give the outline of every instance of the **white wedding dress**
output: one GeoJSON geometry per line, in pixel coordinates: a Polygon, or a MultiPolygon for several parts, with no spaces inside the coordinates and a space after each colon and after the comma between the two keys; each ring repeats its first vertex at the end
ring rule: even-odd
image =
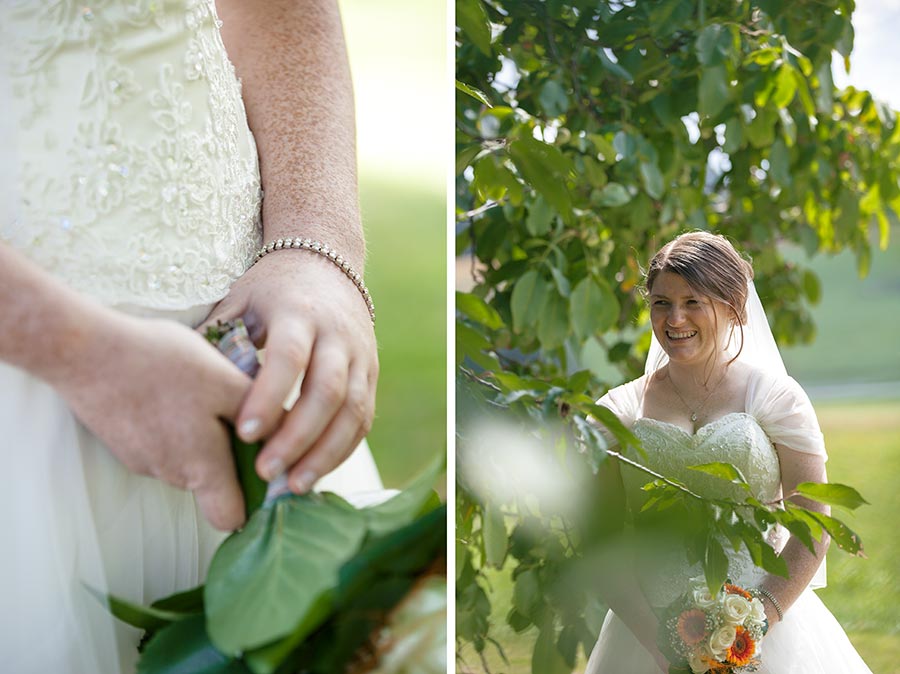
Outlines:
{"type": "MultiPolygon", "coordinates": [[[[796,451],[825,455],[824,443],[812,405],[800,387],[790,377],[767,375],[756,369],[749,377],[744,412],[728,414],[701,427],[693,435],[669,423],[643,417],[644,376],[611,391],[598,402],[612,410],[641,441],[647,454],[645,460],[630,449],[630,457],[665,475],[676,478],[699,494],[741,500],[746,496],[740,488],[725,481],[690,470],[688,466],[717,461],[733,463],[747,479],[756,498],[768,502],[781,496],[781,475],[775,443],[796,451]]],[[[762,641],[760,674],[871,674],[836,620],[812,590],[824,586],[824,561],[815,579],[762,641]]],[[[660,674],[657,664],[626,626],[611,610],[607,615],[586,669],[586,674],[660,674]]],[[[686,591],[689,578],[703,575],[700,565],[691,566],[680,545],[653,547],[653,560],[638,561],[638,580],[651,606],[657,611],[668,606],[686,591]]],[[[723,545],[729,556],[729,576],[736,585],[755,587],[766,573],[754,565],[743,545],[736,554],[730,546],[723,545]]],[[[629,507],[638,511],[648,496],[640,487],[648,481],[646,474],[623,464],[622,476],[629,507]]],[[[789,537],[784,529],[771,530],[768,540],[779,551],[789,537]]]]}
{"type": "MultiPolygon", "coordinates": [[[[224,49],[212,0],[99,0],[91,4],[61,0],[0,0],[0,199],[0,238],[76,289],[122,311],[197,325],[249,265],[260,242],[260,181],[254,139],[248,127],[238,82],[224,49]]],[[[222,537],[201,518],[191,494],[128,472],[74,417],[53,389],[27,373],[0,363],[0,535],[4,545],[0,560],[0,669],[17,673],[117,674],[133,671],[139,632],[114,620],[86,586],[143,604],[201,583],[211,556],[222,537]]],[[[367,447],[361,446],[347,462],[317,485],[350,496],[382,489],[382,485],[367,447]]]]}

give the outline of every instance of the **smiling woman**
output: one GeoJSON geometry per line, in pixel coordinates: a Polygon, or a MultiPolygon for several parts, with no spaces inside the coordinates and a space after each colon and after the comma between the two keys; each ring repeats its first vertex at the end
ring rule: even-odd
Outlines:
{"type": "MultiPolygon", "coordinates": [[[[624,446],[623,455],[681,483],[701,497],[744,499],[730,484],[700,476],[690,468],[711,462],[729,462],[754,499],[768,503],[784,498],[822,514],[830,513],[828,506],[792,496],[799,482],[825,483],[825,445],[809,399],[774,357],[758,359],[758,350],[744,349],[745,333],[769,333],[767,324],[754,319],[762,310],[752,282],[753,271],[723,236],[693,231],[675,238],[652,258],[646,280],[655,345],[649,354],[646,375],[610,391],[597,402],[611,411],[642,441],[644,456],[624,446]]],[[[756,566],[747,549],[725,547],[727,575],[739,586],[757,591],[764,604],[768,632],[760,647],[762,671],[869,673],[838,624],[811,590],[824,584],[824,554],[829,539],[808,546],[778,527],[766,533],[765,540],[786,563],[785,578],[756,566]]],[[[668,612],[701,569],[690,558],[683,540],[655,535],[652,528],[643,530],[655,554],[632,550],[636,564],[606,563],[599,571],[602,592],[611,607],[587,667],[588,674],[616,671],[653,674],[680,662],[663,641],[657,642],[661,615],[668,612]]],[[[624,488],[625,501],[633,513],[638,536],[646,523],[646,474],[615,462],[605,467],[624,488]]],[[[733,627],[723,642],[721,627],[710,639],[710,651],[702,661],[691,660],[692,671],[703,672],[725,658],[716,652],[737,649],[733,627]]]]}

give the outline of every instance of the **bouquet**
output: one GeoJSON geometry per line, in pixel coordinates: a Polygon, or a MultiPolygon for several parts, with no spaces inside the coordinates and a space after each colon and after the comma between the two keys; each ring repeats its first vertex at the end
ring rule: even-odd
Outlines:
{"type": "Polygon", "coordinates": [[[704,578],[690,578],[690,589],[667,608],[661,621],[658,642],[661,651],[673,665],[669,672],[680,672],[732,674],[754,671],[758,668],[761,641],[769,627],[761,600],[742,587],[726,582],[715,595],[711,594],[704,578]]]}
{"type": "MultiPolygon", "coordinates": [[[[286,479],[267,484],[257,476],[253,464],[260,445],[243,442],[232,433],[235,466],[246,500],[248,522],[222,542],[210,564],[205,585],[158,600],[148,607],[94,591],[117,618],[144,631],[137,674],[342,674],[418,672],[436,674],[446,671],[446,581],[445,577],[446,507],[431,488],[444,466],[442,456],[390,500],[360,508],[329,492],[296,495],[285,489],[286,479]]],[[[206,337],[251,377],[258,368],[256,351],[242,322],[212,327],[206,337]]]]}

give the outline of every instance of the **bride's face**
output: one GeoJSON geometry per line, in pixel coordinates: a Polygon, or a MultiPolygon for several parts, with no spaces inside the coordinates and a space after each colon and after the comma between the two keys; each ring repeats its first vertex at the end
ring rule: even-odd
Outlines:
{"type": "Polygon", "coordinates": [[[729,325],[726,305],[697,292],[680,275],[663,271],[657,276],[650,291],[651,322],[654,333],[661,346],[672,362],[684,364],[706,364],[715,351],[722,348],[729,325]]]}

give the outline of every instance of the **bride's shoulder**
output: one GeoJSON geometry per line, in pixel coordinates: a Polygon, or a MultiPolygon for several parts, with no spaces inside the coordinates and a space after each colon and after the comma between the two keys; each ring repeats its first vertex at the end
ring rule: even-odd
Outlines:
{"type": "Polygon", "coordinates": [[[629,381],[610,389],[596,403],[606,407],[615,413],[625,423],[635,415],[640,405],[646,381],[646,374],[636,379],[629,381]]]}

